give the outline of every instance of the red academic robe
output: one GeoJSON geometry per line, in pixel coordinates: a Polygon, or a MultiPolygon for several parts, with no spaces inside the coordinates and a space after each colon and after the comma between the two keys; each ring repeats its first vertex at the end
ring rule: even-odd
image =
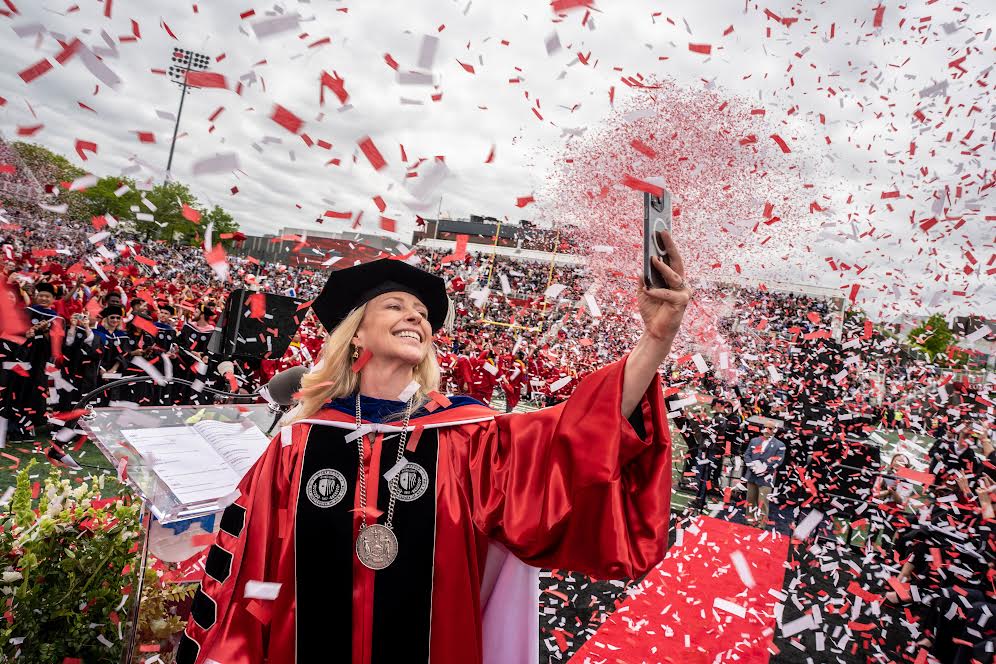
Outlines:
{"type": "MultiPolygon", "coordinates": [[[[393,527],[399,542],[398,559],[376,573],[360,564],[353,549],[360,522],[356,485],[360,469],[357,444],[343,439],[356,428],[353,417],[332,409],[283,429],[240,484],[240,496],[225,510],[177,657],[178,664],[285,664],[313,662],[475,664],[484,662],[480,590],[490,542],[499,543],[529,566],[570,569],[603,578],[636,577],[663,559],[667,540],[671,477],[671,443],[660,381],[657,375],[629,420],[621,416],[624,358],[585,377],[569,401],[535,412],[500,415],[482,405],[463,405],[411,420],[406,459],[426,469],[428,490],[413,502],[397,502],[393,527]],[[335,471],[347,480],[340,486],[326,479],[335,471]]],[[[399,427],[382,427],[364,447],[368,504],[387,509],[387,484],[382,474],[395,463],[399,427]]],[[[535,600],[517,612],[537,612],[535,600]]]]}

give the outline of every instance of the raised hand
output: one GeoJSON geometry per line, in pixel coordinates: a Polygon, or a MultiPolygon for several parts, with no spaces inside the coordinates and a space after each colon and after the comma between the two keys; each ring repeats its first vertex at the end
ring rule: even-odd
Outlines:
{"type": "Polygon", "coordinates": [[[647,288],[641,275],[639,279],[638,294],[639,310],[644,323],[646,334],[661,342],[670,344],[679,330],[685,310],[691,298],[691,291],[686,285],[683,261],[672,238],[668,232],[660,231],[661,237],[671,263],[670,267],[657,257],[651,258],[653,268],[660,273],[671,288],[647,288]]]}

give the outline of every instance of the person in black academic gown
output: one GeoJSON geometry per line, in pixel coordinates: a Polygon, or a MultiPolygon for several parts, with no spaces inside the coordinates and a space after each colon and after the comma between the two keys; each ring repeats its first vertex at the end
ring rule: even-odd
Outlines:
{"type": "Polygon", "coordinates": [[[48,375],[45,367],[52,357],[52,327],[60,324],[62,320],[51,306],[55,300],[56,290],[52,284],[41,282],[35,288],[32,304],[23,309],[30,326],[25,334],[25,340],[13,353],[15,363],[7,372],[6,387],[3,392],[1,416],[8,420],[8,440],[30,439],[38,433],[37,429],[45,423],[48,392],[48,375]]]}
{"type": "MultiPolygon", "coordinates": [[[[208,302],[200,308],[195,318],[186,322],[177,335],[179,377],[199,386],[208,383],[208,370],[211,360],[208,348],[213,331],[210,325],[217,315],[217,311],[213,302],[208,302]]],[[[176,391],[182,395],[183,403],[192,404],[211,403],[212,397],[194,388],[180,387],[176,391]]]]}
{"type": "MultiPolygon", "coordinates": [[[[123,319],[123,310],[121,306],[111,305],[106,307],[100,312],[101,322],[95,330],[95,335],[100,339],[101,347],[101,357],[99,365],[99,375],[101,383],[105,385],[123,377],[123,371],[128,365],[131,349],[130,339],[127,333],[120,327],[123,319]]],[[[127,399],[128,393],[125,387],[115,387],[101,396],[101,403],[105,404],[109,401],[127,399]]]]}
{"type": "Polygon", "coordinates": [[[59,391],[59,411],[70,411],[83,395],[96,388],[98,381],[102,342],[92,329],[89,313],[83,312],[72,315],[66,336],[63,354],[65,359],[60,371],[67,385],[59,391]]]}
{"type": "MultiPolygon", "coordinates": [[[[148,312],[148,304],[140,298],[134,298],[129,302],[132,316],[123,328],[128,336],[131,349],[128,354],[128,363],[123,372],[124,378],[134,378],[148,375],[143,367],[135,363],[135,358],[141,358],[147,361],[157,371],[161,371],[162,362],[155,350],[155,336],[152,332],[156,327],[148,312]]],[[[155,384],[150,382],[138,382],[127,387],[128,400],[143,406],[154,405],[153,398],[155,384]]]]}
{"type": "MultiPolygon", "coordinates": [[[[177,333],[173,325],[173,321],[176,312],[174,307],[167,303],[159,303],[155,325],[157,332],[154,342],[155,351],[161,359],[160,369],[166,379],[172,377],[176,369],[176,345],[177,333]]],[[[176,392],[172,383],[161,386],[155,386],[153,390],[153,402],[157,405],[173,405],[176,392]]]]}

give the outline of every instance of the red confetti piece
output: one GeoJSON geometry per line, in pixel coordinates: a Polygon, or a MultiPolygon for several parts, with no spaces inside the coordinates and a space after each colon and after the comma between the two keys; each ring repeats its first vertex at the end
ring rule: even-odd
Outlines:
{"type": "Polygon", "coordinates": [[[252,318],[262,320],[266,312],[265,293],[257,292],[251,295],[248,299],[248,303],[250,311],[249,317],[252,318]]]}
{"type": "Polygon", "coordinates": [[[19,76],[25,83],[29,83],[51,70],[53,66],[49,60],[44,59],[19,72],[19,76]]]}
{"type": "Polygon", "coordinates": [[[885,5],[879,5],[874,8],[873,27],[882,27],[885,9],[885,5]]]}
{"type": "Polygon", "coordinates": [[[396,221],[392,219],[387,217],[381,216],[379,222],[380,227],[386,231],[392,233],[396,232],[396,221]]]}
{"type": "Polygon", "coordinates": [[[493,144],[486,159],[484,163],[488,164],[493,163],[495,156],[495,145],[493,144]]]}
{"type": "Polygon", "coordinates": [[[82,45],[82,43],[78,38],[74,38],[70,43],[66,45],[56,57],[56,61],[61,65],[63,65],[77,53],[82,45]]]}
{"type": "Polygon", "coordinates": [[[340,219],[352,219],[352,212],[342,212],[327,210],[324,214],[325,217],[340,219]]]}
{"type": "Polygon", "coordinates": [[[84,151],[90,152],[96,154],[98,148],[97,144],[89,141],[85,141],[77,139],[75,143],[75,149],[77,153],[83,161],[87,161],[87,157],[84,153],[84,151]]]}
{"type": "Polygon", "coordinates": [[[899,477],[918,483],[924,486],[929,486],[933,484],[934,480],[934,475],[930,473],[919,471],[909,468],[901,468],[895,469],[894,474],[899,477]]]}
{"type": "Polygon", "coordinates": [[[693,52],[707,55],[711,54],[711,44],[697,44],[689,43],[688,46],[689,51],[693,52]]]}
{"type": "Polygon", "coordinates": [[[398,70],[399,66],[398,64],[389,53],[384,55],[385,62],[389,65],[388,66],[395,70],[398,70]]]}
{"type": "Polygon", "coordinates": [[[143,143],[155,143],[155,136],[153,132],[137,131],[136,132],[139,141],[143,143]]]}
{"type": "Polygon", "coordinates": [[[227,81],[224,75],[214,72],[206,72],[190,71],[186,73],[186,81],[189,86],[200,88],[219,88],[228,89],[227,81]]]}
{"type": "Polygon", "coordinates": [[[659,186],[644,181],[627,174],[623,176],[622,184],[632,189],[648,193],[655,196],[661,196],[663,193],[663,189],[659,186]]]}
{"type": "Polygon", "coordinates": [[[783,153],[791,153],[791,150],[785,141],[777,134],[773,134],[770,136],[780,148],[783,153]]]}
{"type": "Polygon", "coordinates": [[[368,348],[364,348],[359,357],[352,363],[351,369],[353,373],[359,373],[372,357],[372,353],[368,348]]]}
{"type": "Polygon", "coordinates": [[[178,39],[174,33],[167,24],[163,21],[161,21],[161,25],[170,37],[171,37],[175,40],[177,40],[178,39]]]}
{"type": "Polygon", "coordinates": [[[385,167],[386,162],[381,154],[369,136],[360,140],[358,144],[360,148],[371,164],[375,171],[378,171],[385,167]]]}
{"type": "Polygon", "coordinates": [[[551,7],[554,13],[559,13],[580,8],[589,8],[593,6],[593,0],[553,0],[551,3],[551,7]]]}
{"type": "Polygon", "coordinates": [[[206,547],[212,545],[217,537],[211,533],[201,533],[196,535],[191,536],[190,541],[191,545],[198,547],[206,547]]]}
{"type": "Polygon", "coordinates": [[[656,152],[651,148],[647,145],[638,139],[633,139],[631,142],[631,146],[639,152],[650,158],[656,157],[656,152]]]}
{"type": "Polygon", "coordinates": [[[457,260],[463,260],[466,255],[466,250],[469,236],[465,234],[459,234],[456,238],[454,250],[453,254],[444,257],[440,260],[443,264],[457,260]]]}
{"type": "Polygon", "coordinates": [[[532,195],[524,197],[517,197],[516,207],[523,208],[529,204],[534,202],[534,197],[532,195]]]}
{"type": "Polygon", "coordinates": [[[182,206],[182,216],[189,221],[195,223],[199,223],[202,214],[195,209],[184,203],[182,206]]]}
{"type": "Polygon", "coordinates": [[[475,74],[475,70],[473,66],[469,64],[464,63],[458,60],[457,61],[465,71],[471,74],[475,74]]]}
{"type": "Polygon", "coordinates": [[[386,209],[386,204],[381,196],[379,195],[373,197],[373,201],[377,207],[382,214],[386,209]]]}
{"type": "Polygon", "coordinates": [[[880,199],[888,199],[899,198],[900,194],[901,193],[898,190],[887,192],[881,192],[880,199]]]}
{"type": "Polygon", "coordinates": [[[858,284],[852,284],[850,292],[848,298],[853,305],[856,301],[856,297],[860,287],[858,284]]]}
{"type": "Polygon", "coordinates": [[[283,127],[293,134],[298,134],[305,123],[289,110],[279,104],[275,104],[270,119],[283,127]]]}
{"type": "Polygon", "coordinates": [[[222,245],[218,243],[213,249],[204,252],[206,262],[214,269],[216,273],[220,273],[227,269],[227,256],[222,245]]]}
{"type": "Polygon", "coordinates": [[[333,75],[330,75],[326,72],[322,70],[320,88],[320,104],[324,104],[324,95],[326,88],[332,91],[340,101],[341,104],[345,104],[348,100],[349,96],[344,86],[344,79],[340,78],[337,72],[333,71],[333,75]]]}
{"type": "Polygon", "coordinates": [[[446,397],[437,391],[430,391],[427,396],[435,403],[441,407],[446,408],[452,405],[451,401],[446,397]]]}
{"type": "Polygon", "coordinates": [[[424,429],[424,425],[417,425],[411,434],[411,435],[406,446],[406,452],[413,453],[417,450],[417,446],[424,429]]]}
{"type": "Polygon", "coordinates": [[[135,316],[131,321],[134,326],[142,330],[153,337],[159,333],[159,330],[152,321],[140,316],[135,316]]]}

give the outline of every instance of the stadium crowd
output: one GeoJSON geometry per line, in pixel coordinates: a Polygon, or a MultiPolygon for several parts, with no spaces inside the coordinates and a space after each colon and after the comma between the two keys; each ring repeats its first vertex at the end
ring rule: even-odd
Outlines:
{"type": "MultiPolygon", "coordinates": [[[[863,564],[880,585],[863,591],[876,602],[911,606],[910,634],[941,661],[980,661],[994,649],[996,550],[992,501],[994,471],[992,386],[939,370],[855,312],[841,313],[836,303],[815,297],[714,283],[697,289],[697,307],[714,315],[714,328],[663,368],[666,402],[685,447],[679,470],[682,487],[696,496],[691,507],[765,526],[790,527],[818,513],[814,536],[830,535],[835,522],[866,530],[863,564]],[[875,436],[891,431],[899,434],[898,446],[876,444],[875,436]]],[[[203,386],[251,392],[283,368],[315,362],[323,336],[318,322],[307,315],[285,353],[226,372],[208,346],[229,293],[238,287],[310,300],[318,293],[326,275],[312,269],[229,255],[227,279],[204,260],[202,248],[145,241],[121,227],[96,228],[29,203],[6,201],[0,213],[0,333],[0,440],[37,439],[84,394],[119,378],[144,374],[187,379],[192,387],[141,384],[107,390],[102,401],[144,405],[206,402],[203,386]]],[[[494,258],[488,253],[457,256],[415,248],[422,266],[445,277],[454,302],[454,322],[436,338],[444,392],[464,393],[488,404],[497,399],[510,411],[524,399],[546,406],[568,398],[579,378],[625,352],[636,341],[632,313],[609,296],[595,306],[589,269],[494,258]]]]}

